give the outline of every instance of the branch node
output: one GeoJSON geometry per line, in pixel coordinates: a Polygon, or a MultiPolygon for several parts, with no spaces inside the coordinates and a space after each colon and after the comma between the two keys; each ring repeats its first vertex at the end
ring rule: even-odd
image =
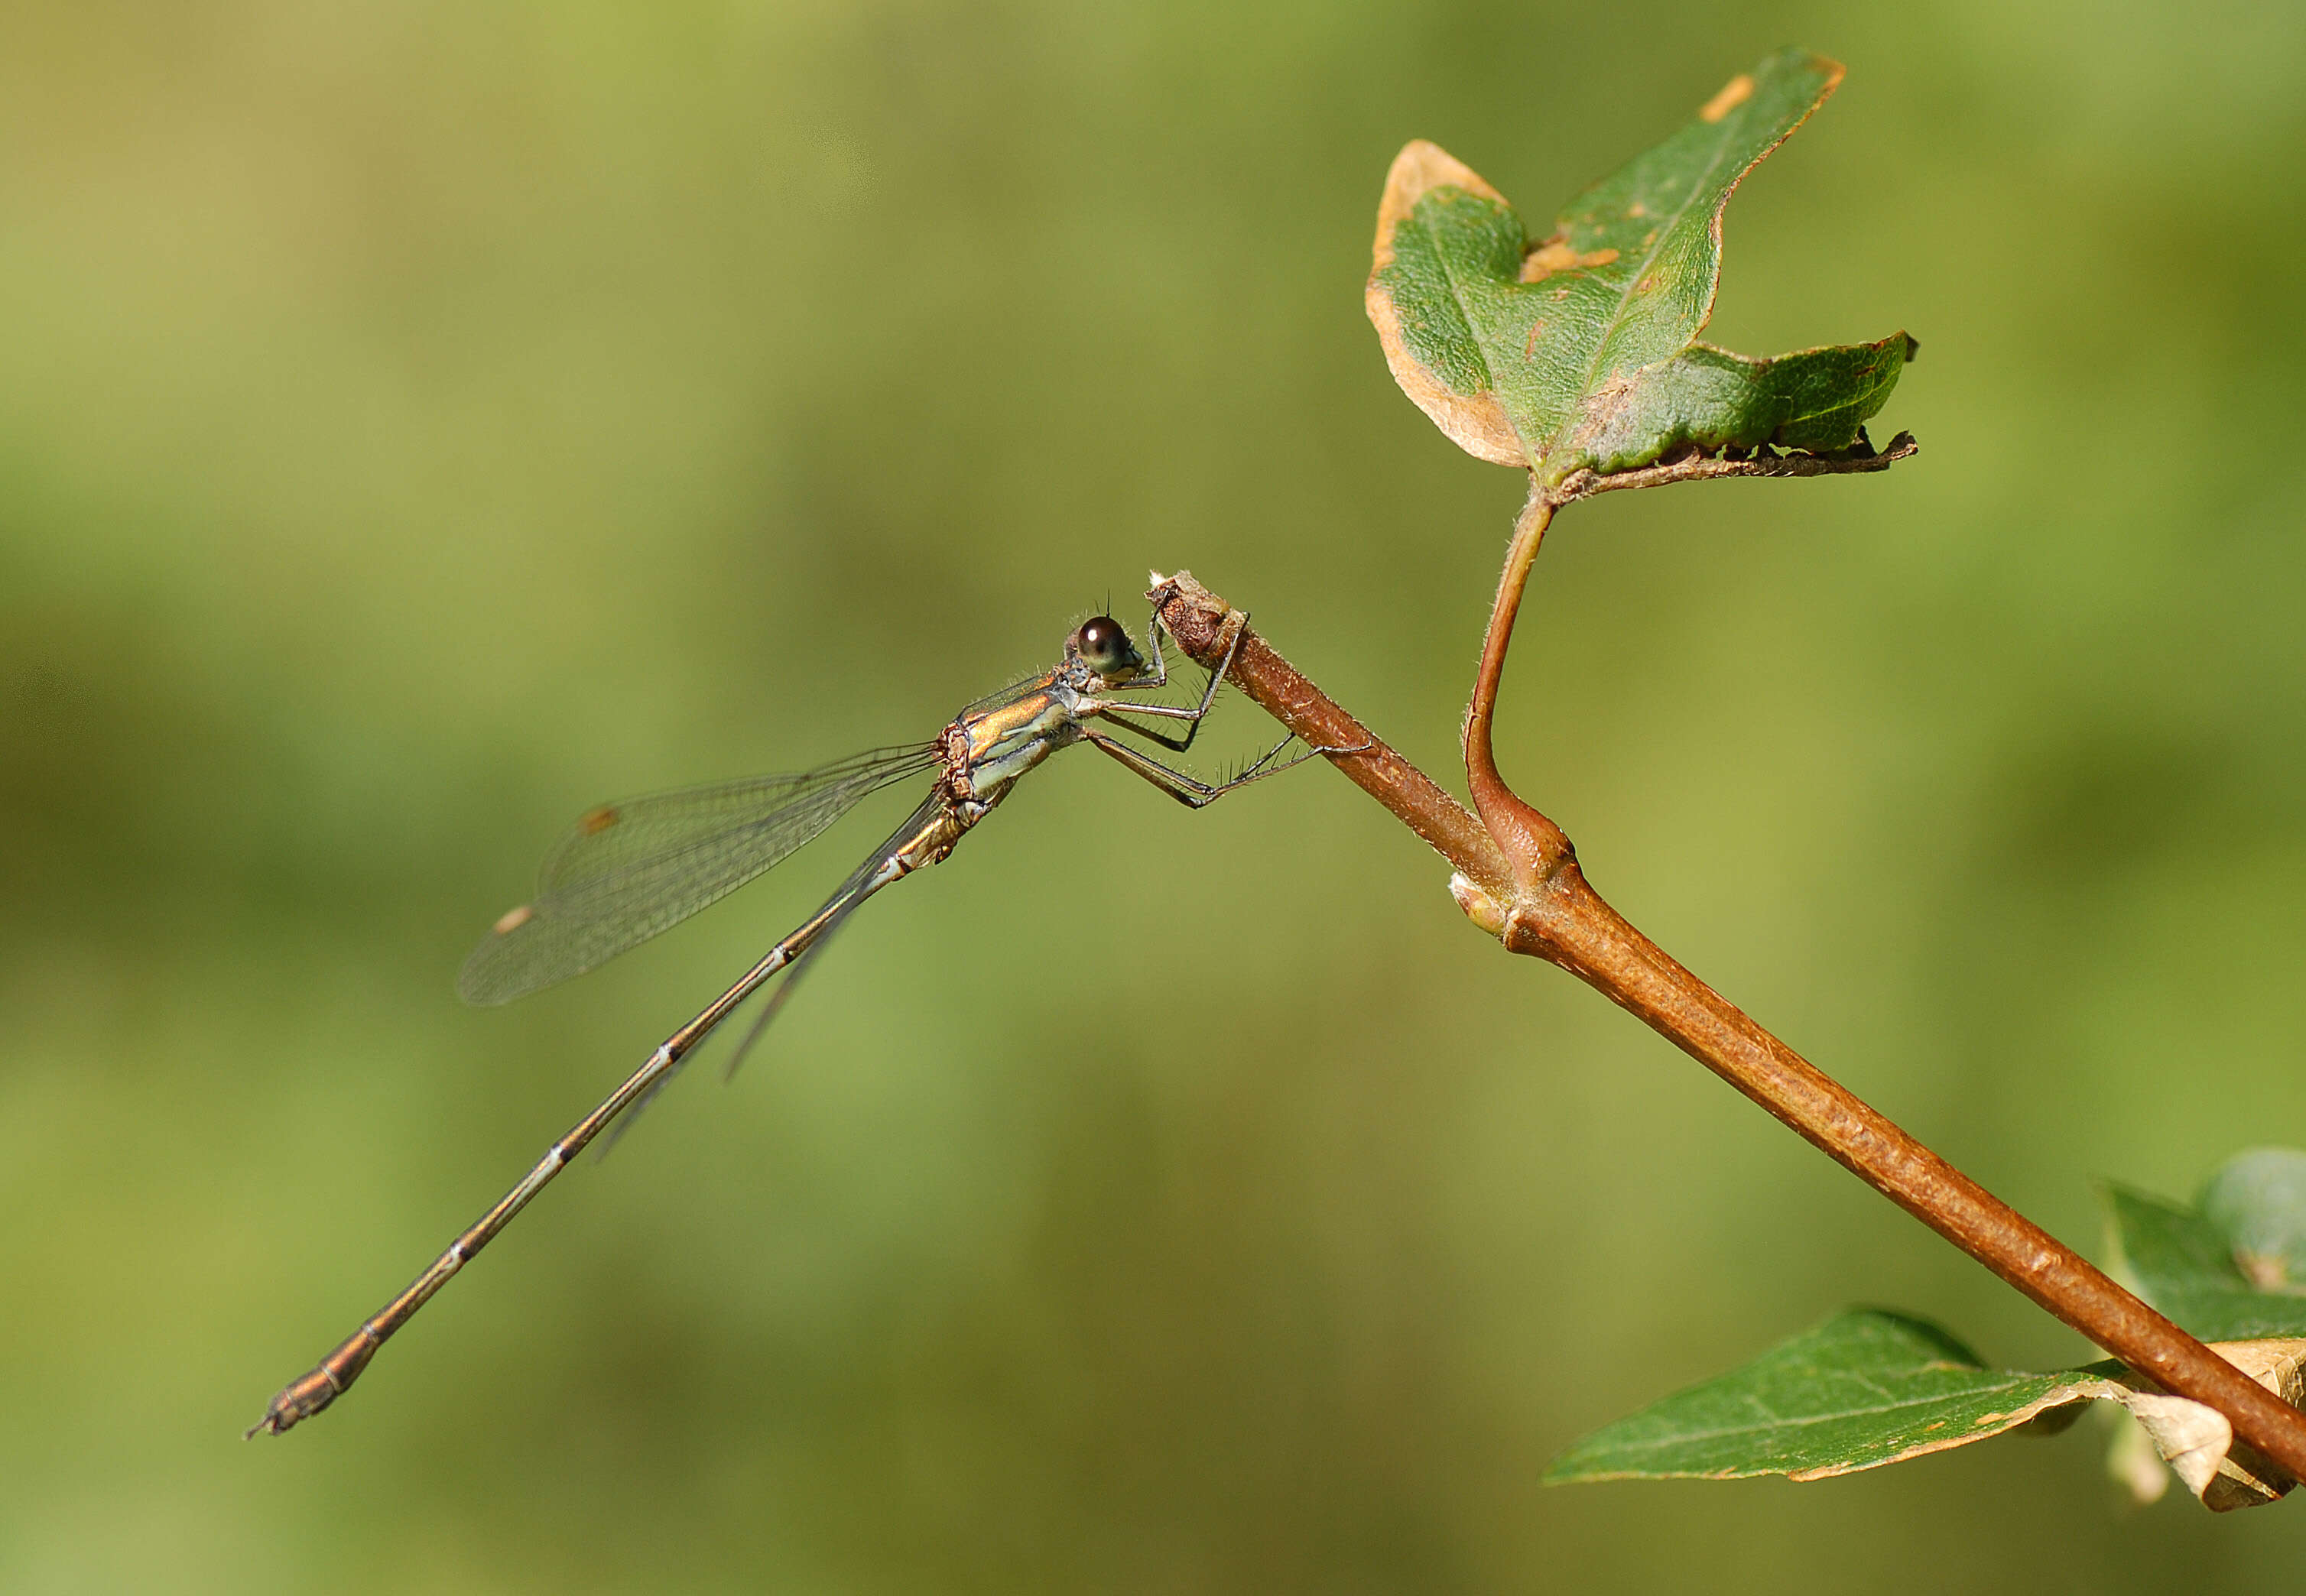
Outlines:
{"type": "Polygon", "coordinates": [[[1503,940],[1507,927],[1508,906],[1460,873],[1453,873],[1448,884],[1451,894],[1470,922],[1487,935],[1503,940]]]}

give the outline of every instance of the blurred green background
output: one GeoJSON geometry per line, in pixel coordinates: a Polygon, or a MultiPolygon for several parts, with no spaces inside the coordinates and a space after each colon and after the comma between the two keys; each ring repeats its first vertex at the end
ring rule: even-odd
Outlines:
{"type": "MultiPolygon", "coordinates": [[[[1507,770],[1568,827],[1602,891],[1750,1011],[2057,1233],[2096,1250],[2095,1175],[2182,1193],[2240,1146],[2306,1139],[2296,994],[2306,943],[2306,550],[2300,545],[2306,12],[2249,5],[1287,5],[88,4],[15,11],[0,65],[0,1586],[9,1591],[1506,1591],[1842,1589],[2262,1592],[2294,1583],[2306,1543],[2295,1505],[2229,1521],[2115,1499],[2090,1425],[1832,1483],[1538,1488],[1539,1469],[1571,1437],[1859,1302],[1936,1316],[2002,1362],[2053,1366],[2083,1346],[1594,994],[1469,931],[1431,855],[1342,780],[1309,768],[1193,816],[1085,755],[1039,775],[952,860],[861,915],[731,1089],[699,1069],[617,1153],[559,1185],[319,1423],[256,1446],[239,1431],[894,823],[896,795],[738,900],[589,979],[501,1012],[459,1009],[451,973],[568,818],[603,796],[818,761],[934,731],[961,701],[1037,667],[1106,598],[1134,623],[1145,568],[1190,566],[1382,733],[1444,777],[1517,480],[1460,455],[1394,390],[1360,306],[1375,198],[1400,143],[1433,137],[1541,218],[1783,41],[1848,60],[1844,90],[1734,201],[1716,338],[1755,354],[1913,329],[1924,350],[1876,430],[1914,429],[1926,452],[1888,477],[1619,495],[1565,516],[1539,568],[1499,728],[1507,770]]],[[[1208,763],[1257,748],[1268,724],[1235,698],[1208,763]]]]}

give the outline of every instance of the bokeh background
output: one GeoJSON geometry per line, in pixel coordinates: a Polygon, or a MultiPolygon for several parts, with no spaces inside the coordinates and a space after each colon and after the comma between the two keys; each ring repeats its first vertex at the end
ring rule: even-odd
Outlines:
{"type": "MultiPolygon", "coordinates": [[[[1784,41],[1847,59],[1844,90],[1734,201],[1716,338],[1753,353],[1915,330],[1924,348],[1877,431],[1913,428],[1926,452],[1885,479],[1721,485],[1597,500],[1564,516],[1539,568],[1499,729],[1507,770],[1567,825],[1602,891],[1750,1011],[2063,1237],[2097,1248],[2097,1176],[2182,1194],[2241,1146],[2306,1139],[2297,976],[2306,952],[2306,546],[2301,546],[2306,13],[2268,6],[1529,4],[86,4],[14,10],[0,53],[0,1585],[10,1591],[901,1591],[2281,1590],[2306,1562],[2295,1505],[2229,1520],[2116,1498],[2092,1426],[1830,1483],[1539,1488],[1542,1464],[1574,1436],[1860,1302],[1934,1315],[2003,1363],[2052,1367],[2088,1349],[1587,990],[1470,932],[1432,856],[1343,781],[1310,767],[1193,816],[1084,755],[1039,774],[955,858],[861,915],[732,1088],[695,1071],[611,1159],[560,1183],[319,1423],[243,1446],[265,1399],[407,1278],[595,1097],[838,878],[905,805],[893,795],[742,897],[587,980],[500,1012],[459,1009],[451,974],[568,818],[602,797],[821,760],[929,732],[1106,602],[1134,621],[1146,568],[1191,567],[1370,723],[1444,777],[1517,481],[1456,452],[1392,388],[1359,303],[1380,176],[1404,140],[1436,138],[1540,218],[1784,41]]],[[[1234,698],[1209,763],[1260,747],[1267,723],[1234,698]]]]}

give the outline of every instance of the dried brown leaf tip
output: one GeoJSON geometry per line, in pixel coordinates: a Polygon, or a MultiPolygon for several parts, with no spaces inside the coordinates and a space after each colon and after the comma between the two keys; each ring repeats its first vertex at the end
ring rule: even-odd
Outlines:
{"type": "MultiPolygon", "coordinates": [[[[2288,1472],[2234,1437],[2230,1421],[2215,1409],[2154,1389],[2138,1376],[2125,1374],[2115,1395],[2142,1427],[2160,1457],[2199,1499],[2214,1512],[2225,1512],[2278,1500],[2298,1483],[2288,1472]]],[[[2306,1339],[2273,1338],[2210,1344],[2209,1349],[2293,1406],[2306,1405],[2306,1339]]]]}
{"type": "Polygon", "coordinates": [[[1448,297],[1451,285],[1431,279],[1430,252],[1422,247],[1412,218],[1422,202],[1437,192],[1453,193],[1511,216],[1501,195],[1480,176],[1436,144],[1418,139],[1403,147],[1388,171],[1379,209],[1371,277],[1365,294],[1365,308],[1379,337],[1389,370],[1403,390],[1453,441],[1482,459],[1507,465],[1527,463],[1521,439],[1497,397],[1480,352],[1456,339],[1426,312],[1432,292],[1448,297]],[[1427,284],[1428,295],[1408,301],[1406,327],[1389,279],[1412,275],[1427,284]],[[1424,353],[1438,338],[1448,346],[1438,371],[1424,353]],[[1413,247],[1409,260],[1396,258],[1405,230],[1413,247]]]}
{"type": "Polygon", "coordinates": [[[1501,205],[1504,197],[1476,173],[1437,144],[1424,140],[1413,140],[1401,149],[1389,167],[1379,209],[1374,251],[1378,270],[1391,262],[1393,234],[1397,226],[1411,215],[1418,202],[1435,189],[1455,187],[1501,205]]]}

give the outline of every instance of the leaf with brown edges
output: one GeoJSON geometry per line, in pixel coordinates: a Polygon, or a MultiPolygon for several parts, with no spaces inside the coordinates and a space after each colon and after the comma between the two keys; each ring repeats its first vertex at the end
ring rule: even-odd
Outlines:
{"type": "Polygon", "coordinates": [[[1752,359],[1698,342],[1719,280],[1721,212],[1738,181],[1819,106],[1842,75],[1838,63],[1789,48],[1730,82],[1690,124],[1571,202],[1549,235],[1533,244],[1519,217],[1490,184],[1434,144],[1415,141],[1396,158],[1382,197],[1366,303],[1397,382],[1451,439],[1482,459],[1533,469],[1549,486],[1582,469],[1605,475],[1648,465],[1672,450],[1779,448],[1828,454],[1857,446],[1863,423],[1884,404],[1915,345],[1902,331],[1877,342],[1752,359]]]}

